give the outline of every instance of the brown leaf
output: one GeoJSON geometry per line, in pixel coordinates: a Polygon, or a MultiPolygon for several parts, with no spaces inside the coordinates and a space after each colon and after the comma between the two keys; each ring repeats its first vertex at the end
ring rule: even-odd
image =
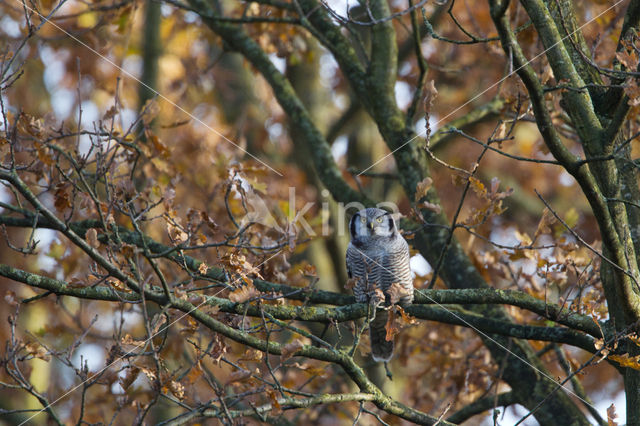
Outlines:
{"type": "Polygon", "coordinates": [[[640,105],[640,88],[637,83],[636,79],[629,79],[624,86],[624,92],[629,98],[628,104],[633,107],[640,105]]]}
{"type": "Polygon", "coordinates": [[[92,247],[96,249],[99,247],[100,243],[97,237],[97,231],[95,228],[91,228],[85,233],[85,238],[88,244],[92,247]]]}
{"type": "Polygon", "coordinates": [[[168,387],[170,391],[174,396],[180,400],[184,400],[184,387],[181,383],[177,381],[171,380],[168,387]]]}
{"type": "Polygon", "coordinates": [[[157,377],[155,373],[151,370],[147,368],[143,367],[140,367],[140,369],[147,377],[151,382],[155,381],[157,377]]]}
{"type": "Polygon", "coordinates": [[[427,202],[426,201],[421,204],[421,207],[427,209],[436,213],[437,214],[439,214],[441,211],[441,206],[433,203],[427,202]]]}
{"type": "Polygon", "coordinates": [[[607,418],[608,426],[617,426],[618,424],[615,420],[618,416],[615,411],[615,405],[612,403],[607,409],[607,418]]]}
{"type": "Polygon", "coordinates": [[[271,402],[272,407],[270,415],[274,416],[278,416],[283,413],[281,412],[283,411],[279,402],[278,401],[276,392],[271,389],[267,391],[267,393],[271,402]]]}
{"type": "Polygon", "coordinates": [[[535,233],[534,235],[534,239],[537,239],[538,235],[547,234],[553,233],[552,232],[549,226],[555,223],[556,219],[552,212],[547,208],[545,208],[535,233]]]}
{"type": "Polygon", "coordinates": [[[394,337],[399,331],[395,324],[395,310],[392,309],[388,311],[388,317],[387,322],[385,326],[386,332],[385,340],[387,341],[391,341],[395,338],[394,337]]]}
{"type": "Polygon", "coordinates": [[[106,120],[110,120],[118,113],[118,109],[117,106],[114,105],[107,110],[103,117],[103,120],[108,121],[106,120]]]}
{"type": "Polygon", "coordinates": [[[345,289],[349,290],[354,289],[358,281],[357,278],[349,278],[345,284],[345,289]]]}
{"type": "Polygon", "coordinates": [[[281,362],[283,362],[290,358],[298,351],[304,347],[303,341],[297,339],[292,342],[283,346],[281,352],[281,362]]]}
{"type": "Polygon", "coordinates": [[[36,358],[41,359],[47,362],[51,360],[51,356],[45,348],[38,343],[34,342],[35,343],[30,343],[25,345],[25,349],[28,353],[36,358]]]}
{"type": "Polygon", "coordinates": [[[316,267],[314,265],[306,264],[304,267],[303,272],[302,270],[303,275],[311,277],[316,277],[317,275],[316,267]]]}
{"type": "Polygon", "coordinates": [[[401,316],[402,321],[407,324],[410,325],[417,324],[417,322],[416,318],[411,316],[405,312],[403,308],[400,306],[396,306],[396,308],[399,312],[401,316]]]}
{"type": "Polygon", "coordinates": [[[416,185],[416,190],[415,194],[414,199],[415,202],[419,202],[422,198],[426,196],[428,191],[431,187],[433,182],[431,178],[427,177],[424,179],[416,185]]]}
{"type": "Polygon", "coordinates": [[[225,385],[230,385],[228,384],[244,381],[251,377],[252,373],[251,371],[247,370],[239,370],[230,374],[227,381],[225,385]]]}
{"type": "Polygon", "coordinates": [[[10,305],[15,307],[19,305],[19,301],[18,303],[17,298],[15,291],[7,290],[5,294],[4,300],[10,305]]]}
{"type": "Polygon", "coordinates": [[[404,296],[408,296],[409,292],[399,283],[396,282],[391,284],[391,286],[385,291],[389,295],[390,303],[393,305],[397,304],[404,296]]]}
{"type": "Polygon", "coordinates": [[[262,294],[252,285],[254,284],[250,283],[237,289],[230,293],[228,297],[230,301],[237,303],[242,303],[246,301],[260,296],[262,294]]]}
{"type": "Polygon", "coordinates": [[[182,243],[188,240],[188,234],[182,230],[179,226],[171,222],[167,222],[167,231],[172,241],[179,243],[182,243]]]}
{"type": "Polygon", "coordinates": [[[202,220],[207,226],[211,231],[216,231],[218,227],[217,223],[211,219],[207,213],[203,211],[200,211],[201,218],[202,220]]]}
{"type": "Polygon", "coordinates": [[[425,86],[424,92],[425,96],[424,99],[424,107],[426,114],[430,114],[432,105],[434,101],[437,96],[438,92],[435,86],[434,80],[430,80],[425,86]]]}
{"type": "Polygon", "coordinates": [[[129,368],[125,377],[121,377],[119,378],[119,382],[122,388],[122,389],[126,391],[136,379],[141,371],[140,368],[136,367],[131,367],[133,368],[129,368]]]}
{"type": "Polygon", "coordinates": [[[58,211],[62,211],[68,208],[71,208],[72,205],[70,201],[69,196],[66,185],[62,184],[56,185],[56,190],[54,196],[54,205],[58,211]]]}
{"type": "Polygon", "coordinates": [[[635,51],[628,51],[624,49],[615,53],[615,55],[619,62],[624,65],[627,70],[635,70],[638,64],[638,56],[635,51]]]}

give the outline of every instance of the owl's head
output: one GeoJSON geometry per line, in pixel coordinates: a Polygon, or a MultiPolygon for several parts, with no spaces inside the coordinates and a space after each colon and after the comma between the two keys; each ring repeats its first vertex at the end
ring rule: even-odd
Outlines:
{"type": "Polygon", "coordinates": [[[394,219],[391,212],[377,208],[368,208],[355,213],[351,219],[349,227],[351,236],[353,240],[368,238],[383,237],[394,237],[397,231],[394,219]]]}

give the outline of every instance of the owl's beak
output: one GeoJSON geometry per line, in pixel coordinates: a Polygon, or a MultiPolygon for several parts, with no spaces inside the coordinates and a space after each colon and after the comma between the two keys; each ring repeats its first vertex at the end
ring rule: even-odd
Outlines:
{"type": "Polygon", "coordinates": [[[368,229],[369,228],[372,232],[374,228],[373,229],[373,224],[372,222],[368,222],[367,225],[368,229]]]}

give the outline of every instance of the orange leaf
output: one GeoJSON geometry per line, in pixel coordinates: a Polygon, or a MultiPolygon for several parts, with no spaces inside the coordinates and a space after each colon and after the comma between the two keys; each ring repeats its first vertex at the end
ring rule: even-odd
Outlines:
{"type": "Polygon", "coordinates": [[[631,368],[636,370],[640,370],[640,355],[632,357],[630,357],[628,353],[621,355],[609,355],[608,359],[612,360],[618,363],[623,367],[631,368]]]}
{"type": "Polygon", "coordinates": [[[385,340],[387,341],[391,341],[393,340],[395,335],[399,332],[398,328],[395,325],[395,311],[393,310],[389,310],[388,313],[388,317],[387,322],[385,326],[386,332],[385,340]]]}

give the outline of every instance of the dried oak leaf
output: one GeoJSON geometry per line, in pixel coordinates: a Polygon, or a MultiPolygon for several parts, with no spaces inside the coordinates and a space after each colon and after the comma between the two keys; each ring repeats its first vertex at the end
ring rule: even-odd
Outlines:
{"type": "Polygon", "coordinates": [[[247,284],[247,285],[240,287],[229,294],[229,300],[236,303],[242,303],[249,300],[260,296],[261,294],[253,285],[252,283],[247,284]]]}
{"type": "Polygon", "coordinates": [[[630,357],[628,353],[621,355],[608,355],[608,359],[612,360],[618,363],[623,367],[631,368],[636,370],[640,370],[640,355],[632,357],[630,357]]]}
{"type": "Polygon", "coordinates": [[[395,310],[392,309],[388,311],[388,315],[387,322],[385,326],[386,332],[385,340],[387,341],[391,341],[395,338],[394,337],[399,331],[395,323],[395,310]]]}
{"type": "Polygon", "coordinates": [[[283,346],[281,352],[281,361],[282,363],[293,356],[295,353],[304,347],[304,343],[299,339],[297,339],[292,342],[283,346]]]}
{"type": "Polygon", "coordinates": [[[417,202],[421,199],[426,196],[428,191],[431,187],[433,182],[431,178],[427,177],[424,179],[416,185],[416,190],[414,200],[417,202]]]}
{"type": "Polygon", "coordinates": [[[615,405],[612,403],[607,409],[607,418],[608,426],[617,426],[618,424],[615,420],[618,416],[616,412],[615,411],[615,405]]]}
{"type": "Polygon", "coordinates": [[[168,388],[171,393],[177,398],[180,400],[184,400],[184,387],[181,383],[177,381],[171,380],[169,383],[168,388]]]}
{"type": "Polygon", "coordinates": [[[404,296],[408,296],[409,292],[399,283],[395,282],[387,289],[386,293],[389,295],[390,303],[393,305],[397,304],[404,296]]]}
{"type": "Polygon", "coordinates": [[[85,234],[85,238],[88,244],[92,247],[96,249],[99,247],[100,243],[97,237],[97,230],[94,228],[90,228],[85,234]]]}
{"type": "Polygon", "coordinates": [[[10,290],[8,290],[5,294],[4,300],[10,305],[15,307],[19,305],[19,303],[17,300],[17,296],[15,292],[10,290]]]}
{"type": "Polygon", "coordinates": [[[252,372],[248,370],[239,370],[230,374],[226,383],[225,382],[225,386],[230,384],[239,382],[244,381],[250,378],[252,374],[252,372]]]}
{"type": "Polygon", "coordinates": [[[534,239],[537,239],[538,236],[544,234],[551,234],[552,232],[550,226],[554,224],[557,220],[551,211],[547,208],[545,208],[544,211],[534,235],[534,239]]]}
{"type": "Polygon", "coordinates": [[[36,358],[41,359],[47,362],[51,360],[51,356],[48,352],[46,348],[45,348],[39,344],[34,342],[35,343],[30,343],[25,345],[25,349],[28,353],[36,358]]]}
{"type": "Polygon", "coordinates": [[[400,314],[403,322],[410,325],[415,324],[418,322],[415,317],[413,317],[406,313],[402,307],[398,306],[396,308],[400,314]]]}
{"type": "Polygon", "coordinates": [[[127,373],[124,377],[120,377],[119,380],[120,385],[122,389],[126,391],[136,379],[141,371],[139,367],[133,367],[128,369],[127,373]]]}

